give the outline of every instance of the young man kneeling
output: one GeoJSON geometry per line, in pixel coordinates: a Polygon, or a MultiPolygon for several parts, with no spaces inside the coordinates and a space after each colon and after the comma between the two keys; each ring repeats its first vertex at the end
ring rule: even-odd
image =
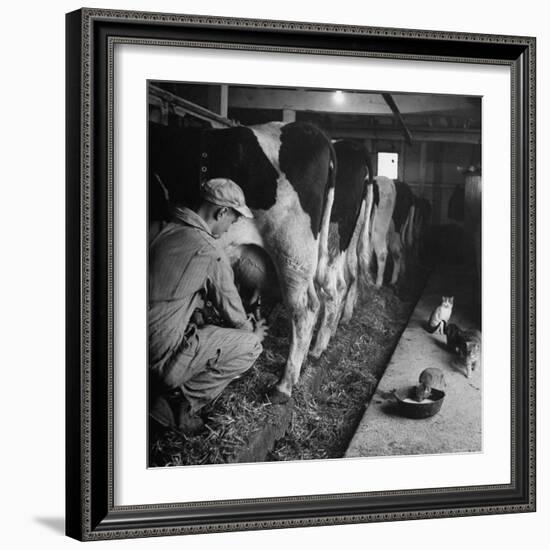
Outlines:
{"type": "Polygon", "coordinates": [[[249,370],[262,351],[262,342],[268,330],[264,319],[251,321],[247,316],[235,284],[232,268],[216,240],[241,216],[253,218],[241,189],[233,180],[218,178],[207,181],[202,187],[200,204],[195,211],[181,205],[174,208],[173,217],[151,241],[149,251],[149,306],[148,311],[150,390],[150,416],[161,425],[178,429],[189,436],[200,432],[205,425],[197,413],[202,407],[216,398],[230,382],[249,370]],[[228,327],[202,323],[201,317],[206,301],[211,301],[228,327]],[[178,388],[184,397],[176,400],[168,398],[178,388]]]}

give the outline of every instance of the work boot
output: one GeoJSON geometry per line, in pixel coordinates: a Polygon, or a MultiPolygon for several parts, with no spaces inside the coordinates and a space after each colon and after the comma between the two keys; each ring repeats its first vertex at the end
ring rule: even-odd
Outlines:
{"type": "Polygon", "coordinates": [[[180,407],[178,417],[178,422],[177,429],[185,435],[190,436],[198,435],[200,433],[205,430],[205,424],[198,414],[191,411],[190,405],[188,401],[184,399],[180,403],[180,407]]]}
{"type": "Polygon", "coordinates": [[[179,423],[178,430],[187,436],[194,436],[199,434],[204,431],[205,427],[205,423],[198,415],[194,414],[186,413],[182,413],[179,417],[179,423]]]}
{"type": "Polygon", "coordinates": [[[156,396],[151,403],[149,413],[150,417],[163,427],[168,428],[174,428],[176,424],[176,419],[168,401],[164,396],[156,396]]]}

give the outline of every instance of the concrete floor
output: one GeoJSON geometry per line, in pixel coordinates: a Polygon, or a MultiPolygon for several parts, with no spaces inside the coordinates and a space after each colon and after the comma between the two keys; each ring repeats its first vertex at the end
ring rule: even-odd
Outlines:
{"type": "Polygon", "coordinates": [[[472,312],[472,278],[468,271],[444,265],[433,272],[398,344],[374,395],[346,452],[346,457],[354,457],[474,452],[482,450],[481,417],[482,413],[481,368],[477,367],[469,380],[454,356],[446,348],[446,336],[427,333],[425,326],[432,310],[440,303],[442,295],[455,295],[453,313],[450,321],[462,328],[480,328],[472,312]],[[397,415],[394,399],[387,395],[393,390],[416,384],[420,373],[427,367],[439,367],[444,373],[446,382],[444,402],[438,414],[426,419],[409,419],[397,415]]]}

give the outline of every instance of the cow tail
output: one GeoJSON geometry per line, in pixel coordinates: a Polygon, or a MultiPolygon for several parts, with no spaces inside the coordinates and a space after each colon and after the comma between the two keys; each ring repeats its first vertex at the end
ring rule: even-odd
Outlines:
{"type": "Polygon", "coordinates": [[[367,169],[368,176],[364,178],[360,204],[359,203],[354,222],[354,231],[350,237],[349,241],[345,244],[348,249],[354,237],[357,231],[359,233],[358,238],[362,231],[365,220],[369,221],[371,213],[373,197],[373,184],[374,180],[370,155],[367,153],[365,157],[365,162],[367,169]]]}
{"type": "Polygon", "coordinates": [[[372,165],[372,161],[370,153],[367,153],[365,158],[368,171],[368,185],[373,185],[374,181],[374,174],[372,165]]]}
{"type": "Polygon", "coordinates": [[[406,234],[407,242],[407,247],[412,247],[413,243],[413,236],[414,222],[416,214],[416,207],[414,203],[414,201],[410,209],[410,217],[409,222],[407,228],[407,236],[406,234]]]}
{"type": "Polygon", "coordinates": [[[370,153],[367,153],[365,159],[368,172],[368,179],[365,180],[363,200],[365,205],[365,210],[363,228],[361,232],[360,242],[358,246],[358,251],[363,263],[363,270],[368,271],[368,265],[370,262],[370,236],[373,211],[374,206],[378,205],[379,201],[379,189],[377,184],[374,179],[374,175],[370,153]]]}
{"type": "Polygon", "coordinates": [[[412,209],[412,205],[410,205],[408,210],[402,225],[401,224],[400,234],[403,242],[406,248],[408,246],[408,242],[407,238],[408,234],[408,228],[410,221],[412,209]]]}
{"type": "Polygon", "coordinates": [[[317,261],[316,279],[319,284],[325,279],[328,266],[329,253],[328,250],[328,239],[329,235],[330,221],[334,199],[337,164],[336,156],[334,148],[328,139],[330,158],[328,176],[326,184],[321,223],[319,234],[318,263],[317,261]]]}

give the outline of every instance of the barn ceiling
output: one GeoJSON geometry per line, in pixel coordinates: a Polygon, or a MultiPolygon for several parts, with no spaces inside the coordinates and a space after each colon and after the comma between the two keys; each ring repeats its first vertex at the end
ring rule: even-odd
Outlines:
{"type": "Polygon", "coordinates": [[[358,91],[293,88],[271,88],[250,86],[193,84],[183,83],[159,83],[160,87],[185,100],[196,104],[238,123],[248,125],[277,120],[296,120],[312,122],[325,130],[334,138],[364,138],[402,140],[446,141],[472,143],[479,143],[481,138],[481,97],[425,94],[378,91],[362,92],[358,91]]]}
{"type": "MultiPolygon", "coordinates": [[[[391,115],[392,111],[384,99],[381,92],[361,92],[340,90],[336,94],[334,90],[328,91],[280,88],[264,88],[229,86],[228,103],[230,107],[237,108],[271,109],[324,112],[329,113],[379,115],[391,115]]],[[[460,96],[424,94],[407,94],[391,93],[402,115],[417,114],[441,114],[450,113],[467,115],[475,113],[479,108],[479,98],[460,96]]]]}
{"type": "MultiPolygon", "coordinates": [[[[374,138],[385,132],[401,132],[401,126],[381,92],[334,91],[295,89],[261,89],[250,87],[228,87],[228,111],[230,116],[245,124],[257,123],[272,120],[276,112],[292,111],[296,113],[296,119],[316,123],[337,137],[359,137],[366,132],[374,138]]],[[[411,132],[415,129],[425,134],[441,131],[468,135],[479,132],[481,125],[481,99],[476,97],[444,95],[391,93],[391,95],[404,122],[411,132]]]]}

